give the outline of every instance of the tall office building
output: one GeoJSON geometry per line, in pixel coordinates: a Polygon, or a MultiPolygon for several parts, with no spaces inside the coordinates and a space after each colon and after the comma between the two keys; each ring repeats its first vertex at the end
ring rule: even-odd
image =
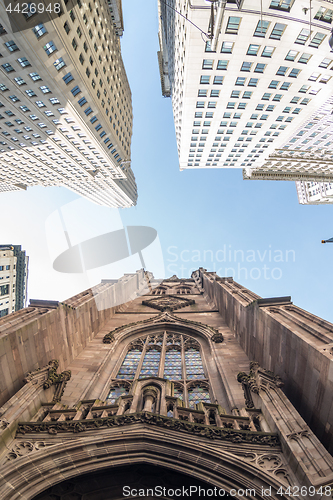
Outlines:
{"type": "Polygon", "coordinates": [[[0,317],[2,317],[26,307],[27,293],[28,265],[29,259],[19,245],[0,245],[0,317]]]}
{"type": "MultiPolygon", "coordinates": [[[[283,169],[285,179],[333,179],[333,165],[319,162],[307,173],[307,169],[290,176],[279,149],[286,141],[295,137],[300,127],[321,107],[330,105],[333,60],[329,44],[333,10],[332,3],[328,1],[297,2],[292,0],[263,0],[261,12],[259,1],[255,5],[249,0],[232,2],[197,0],[159,0],[159,31],[160,47],[159,58],[163,96],[171,95],[177,139],[180,168],[221,168],[225,167],[244,168],[244,178],[278,178],[276,171],[283,169]]],[[[331,135],[330,128],[324,140],[328,141],[331,135]]]]}
{"type": "Polygon", "coordinates": [[[296,186],[298,198],[300,204],[324,204],[333,203],[333,183],[315,182],[296,181],[296,186]]]}
{"type": "Polygon", "coordinates": [[[33,301],[29,307],[0,320],[0,412],[0,500],[116,500],[122,498],[218,498],[287,500],[298,495],[305,500],[331,498],[333,479],[332,353],[333,325],[295,306],[289,297],[262,298],[234,281],[200,269],[187,279],[171,278],[157,282],[142,270],[115,281],[105,282],[63,302],[33,301]],[[127,303],[107,307],[117,295],[127,303]],[[107,308],[98,311],[95,300],[97,295],[107,308]]]}
{"type": "Polygon", "coordinates": [[[34,185],[66,187],[98,204],[114,207],[128,207],[134,205],[137,199],[136,183],[130,165],[132,122],[131,93],[122,60],[119,36],[123,31],[121,0],[88,2],[60,0],[51,4],[48,12],[34,14],[34,4],[28,4],[32,10],[26,13],[16,10],[9,14],[4,3],[0,5],[1,22],[0,101],[1,113],[0,168],[1,172],[0,191],[20,190],[34,185]]]}

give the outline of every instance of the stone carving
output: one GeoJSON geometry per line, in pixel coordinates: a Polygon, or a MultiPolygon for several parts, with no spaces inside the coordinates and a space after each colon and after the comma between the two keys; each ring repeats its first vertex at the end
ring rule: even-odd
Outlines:
{"type": "Polygon", "coordinates": [[[216,333],[218,334],[214,334],[211,338],[211,340],[215,343],[222,343],[224,339],[222,334],[220,333],[216,333]]]}
{"type": "Polygon", "coordinates": [[[71,377],[71,372],[68,370],[58,374],[57,371],[59,364],[58,360],[53,360],[49,362],[50,367],[47,380],[44,382],[43,387],[45,390],[49,388],[53,385],[57,386],[54,397],[52,402],[56,403],[60,401],[64,391],[67,382],[71,377]]]}
{"type": "Polygon", "coordinates": [[[235,455],[243,457],[245,460],[268,473],[269,473],[275,476],[278,476],[279,480],[284,482],[287,484],[291,484],[288,472],[282,458],[279,454],[273,453],[268,453],[258,454],[254,452],[244,452],[232,451],[235,455]]]}
{"type": "Polygon", "coordinates": [[[128,414],[101,418],[76,421],[62,421],[55,424],[54,422],[39,422],[21,423],[18,427],[18,433],[22,434],[34,432],[47,432],[50,434],[56,434],[59,432],[71,432],[76,433],[91,430],[97,431],[100,428],[109,428],[134,424],[141,423],[183,431],[202,437],[227,441],[234,443],[244,443],[248,444],[253,443],[272,446],[279,446],[278,434],[222,428],[176,419],[146,412],[137,412],[139,413],[128,414]]]}
{"type": "Polygon", "coordinates": [[[110,332],[104,336],[103,341],[105,343],[110,343],[109,341],[110,335],[114,335],[123,331],[129,330],[135,327],[145,326],[147,324],[151,324],[162,323],[166,322],[171,323],[185,324],[194,327],[199,328],[204,330],[211,335],[218,334],[218,331],[212,327],[199,322],[177,317],[168,312],[163,312],[156,317],[150,318],[143,320],[135,322],[122,326],[118,327],[110,332]]]}
{"type": "Polygon", "coordinates": [[[0,418],[0,430],[2,430],[6,429],[9,425],[9,423],[7,419],[6,418],[2,418],[1,420],[0,418]]]}
{"type": "Polygon", "coordinates": [[[261,368],[257,362],[250,362],[250,374],[243,372],[238,373],[237,378],[238,382],[241,383],[243,388],[246,402],[246,406],[249,408],[253,408],[253,405],[251,393],[259,394],[260,388],[266,387],[276,387],[280,388],[284,385],[280,377],[276,375],[272,372],[268,370],[261,368]]]}
{"type": "Polygon", "coordinates": [[[296,441],[303,438],[304,437],[310,437],[308,428],[307,428],[298,432],[294,432],[287,435],[287,439],[294,440],[296,441]]]}
{"type": "Polygon", "coordinates": [[[195,304],[194,300],[176,296],[172,295],[167,296],[159,297],[148,300],[143,300],[141,304],[152,308],[157,309],[163,312],[167,310],[173,311],[191,305],[195,304]]]}
{"type": "Polygon", "coordinates": [[[6,461],[10,461],[28,454],[34,451],[37,451],[49,445],[42,441],[40,442],[30,442],[26,441],[24,442],[20,442],[16,444],[15,445],[12,449],[10,453],[6,456],[6,461]]]}
{"type": "Polygon", "coordinates": [[[109,332],[109,333],[105,335],[103,339],[103,343],[107,344],[111,344],[114,340],[114,334],[113,332],[109,332]]]}

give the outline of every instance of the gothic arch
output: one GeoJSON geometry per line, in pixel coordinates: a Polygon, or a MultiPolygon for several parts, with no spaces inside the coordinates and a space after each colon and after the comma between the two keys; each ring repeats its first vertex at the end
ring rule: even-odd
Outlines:
{"type": "MultiPolygon", "coordinates": [[[[280,475],[268,472],[263,468],[248,461],[244,459],[248,451],[248,446],[229,443],[222,445],[214,441],[179,433],[172,430],[139,424],[139,425],[92,431],[88,431],[72,439],[73,434],[57,443],[57,436],[48,446],[8,461],[2,465],[3,485],[0,489],[1,500],[18,500],[22,498],[32,500],[41,492],[65,479],[69,479],[80,475],[128,465],[139,463],[151,464],[175,471],[223,489],[228,492],[232,489],[254,489],[256,498],[262,499],[262,488],[272,487],[273,492],[282,486],[286,487],[286,483],[281,482],[280,475]],[[41,476],[41,469],[49,472],[41,476]]],[[[280,449],[261,446],[251,443],[251,452],[261,456],[280,457],[280,449]]],[[[37,440],[42,441],[44,435],[39,435],[37,440]]],[[[272,492],[272,498],[286,498],[283,496],[276,497],[272,492]]],[[[236,500],[244,496],[234,496],[236,500]]]]}

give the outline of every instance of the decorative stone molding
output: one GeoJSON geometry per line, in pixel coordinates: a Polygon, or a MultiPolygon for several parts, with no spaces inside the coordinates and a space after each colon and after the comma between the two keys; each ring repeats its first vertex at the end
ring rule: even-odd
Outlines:
{"type": "Polygon", "coordinates": [[[244,452],[234,451],[234,454],[241,457],[246,461],[252,464],[268,473],[278,477],[282,481],[286,484],[293,485],[289,474],[287,469],[287,465],[285,464],[281,455],[277,453],[264,453],[260,454],[253,452],[244,452]]]}
{"type": "Polygon", "coordinates": [[[193,299],[189,299],[172,295],[167,295],[169,296],[164,296],[158,297],[148,300],[143,300],[141,304],[158,310],[163,312],[167,310],[172,311],[195,304],[195,302],[193,299]]]}
{"type": "Polygon", "coordinates": [[[109,333],[105,335],[103,339],[103,343],[107,344],[111,344],[115,340],[114,338],[114,334],[113,332],[109,332],[109,333]]]}
{"type": "Polygon", "coordinates": [[[218,333],[214,334],[211,338],[212,342],[217,343],[222,343],[224,339],[222,334],[221,333],[218,333]]]}
{"type": "Polygon", "coordinates": [[[127,331],[129,332],[135,328],[145,327],[150,325],[153,326],[156,324],[165,323],[173,323],[175,326],[180,325],[185,325],[189,327],[206,333],[208,337],[212,337],[214,335],[219,333],[216,329],[212,327],[199,322],[177,317],[172,314],[168,312],[163,312],[157,316],[118,327],[105,335],[103,339],[103,343],[111,343],[110,338],[117,333],[125,332],[127,331]]]}
{"type": "Polygon", "coordinates": [[[277,434],[271,433],[246,431],[222,428],[180,420],[146,412],[137,412],[139,413],[128,414],[103,418],[75,421],[49,422],[35,422],[19,423],[18,430],[18,434],[48,432],[49,434],[66,433],[70,432],[75,433],[92,430],[96,433],[99,428],[109,428],[141,423],[172,429],[176,431],[183,431],[206,438],[215,439],[236,443],[257,444],[273,446],[278,446],[279,442],[277,434]]]}
{"type": "Polygon", "coordinates": [[[249,375],[244,372],[239,372],[237,376],[237,381],[242,384],[243,390],[244,392],[246,408],[254,408],[254,404],[252,399],[251,392],[259,395],[259,390],[265,387],[275,386],[280,388],[284,385],[279,376],[277,376],[272,372],[268,370],[261,368],[257,362],[250,362],[250,371],[249,375]]]}
{"type": "Polygon", "coordinates": [[[10,453],[6,456],[6,461],[11,461],[23,456],[24,456],[34,451],[38,451],[46,447],[51,445],[43,441],[37,442],[23,441],[16,444],[15,445],[12,449],[10,453]]]}
{"type": "Polygon", "coordinates": [[[57,386],[52,402],[59,402],[63,394],[67,381],[69,381],[71,377],[71,371],[68,370],[58,374],[57,371],[59,364],[59,360],[53,360],[48,364],[52,366],[50,367],[47,380],[44,382],[43,386],[44,390],[49,389],[53,384],[57,386]]]}

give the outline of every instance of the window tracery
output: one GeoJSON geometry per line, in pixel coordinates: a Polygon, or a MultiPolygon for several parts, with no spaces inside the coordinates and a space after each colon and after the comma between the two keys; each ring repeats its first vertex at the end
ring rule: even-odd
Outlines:
{"type": "Polygon", "coordinates": [[[208,403],[211,401],[210,396],[210,388],[206,377],[202,359],[200,345],[198,341],[189,336],[170,331],[167,331],[141,337],[131,342],[120,367],[116,375],[116,379],[126,380],[131,381],[135,379],[143,379],[153,377],[159,377],[174,382],[174,391],[173,396],[184,401],[185,406],[195,408],[195,404],[201,401],[208,403]]]}

